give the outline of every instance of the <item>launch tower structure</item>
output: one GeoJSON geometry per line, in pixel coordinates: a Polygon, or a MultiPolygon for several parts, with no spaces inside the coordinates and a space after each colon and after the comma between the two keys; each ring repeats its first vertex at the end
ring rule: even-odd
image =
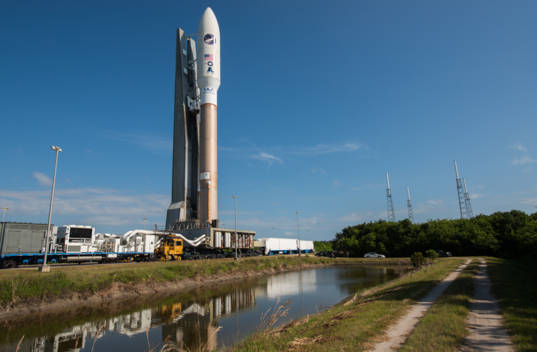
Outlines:
{"type": "Polygon", "coordinates": [[[387,205],[388,221],[391,222],[396,222],[395,215],[391,191],[389,181],[388,172],[386,172],[387,184],[387,205]]]}
{"type": "Polygon", "coordinates": [[[409,188],[407,185],[407,191],[408,199],[407,203],[408,213],[408,217],[411,222],[414,223],[414,219],[412,206],[409,192],[409,188]]]}
{"type": "Polygon", "coordinates": [[[468,218],[469,219],[473,218],[473,212],[471,204],[469,195],[467,191],[466,183],[464,177],[463,179],[464,189],[465,195],[465,199],[466,211],[468,218]]]}
{"type": "Polygon", "coordinates": [[[186,36],[183,30],[177,28],[175,90],[173,146],[172,187],[171,203],[167,210],[166,225],[166,230],[170,230],[176,220],[196,219],[198,215],[198,189],[199,167],[199,106],[198,102],[199,90],[197,86],[197,72],[195,63],[196,59],[196,44],[194,40],[186,36]]]}

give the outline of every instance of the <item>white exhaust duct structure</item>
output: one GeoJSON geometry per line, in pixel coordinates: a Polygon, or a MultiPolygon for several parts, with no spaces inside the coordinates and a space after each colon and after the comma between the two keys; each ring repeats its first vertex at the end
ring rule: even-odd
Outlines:
{"type": "Polygon", "coordinates": [[[188,239],[180,234],[166,232],[162,232],[146,230],[132,230],[134,231],[129,231],[120,238],[125,241],[128,241],[130,237],[137,235],[144,235],[167,236],[172,236],[180,238],[186,243],[193,247],[197,247],[204,241],[206,236],[204,235],[192,241],[188,239]]]}

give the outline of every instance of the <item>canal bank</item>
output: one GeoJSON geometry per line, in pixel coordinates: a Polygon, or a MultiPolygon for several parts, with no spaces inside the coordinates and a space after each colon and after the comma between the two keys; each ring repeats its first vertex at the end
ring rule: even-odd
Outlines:
{"type": "Polygon", "coordinates": [[[365,260],[361,259],[335,259],[312,257],[284,256],[264,257],[242,258],[237,261],[227,259],[198,261],[142,263],[111,265],[85,265],[65,267],[53,267],[50,273],[37,272],[37,268],[27,269],[7,270],[0,272],[0,318],[5,319],[18,317],[22,319],[29,314],[48,312],[58,313],[77,307],[88,307],[139,298],[159,296],[165,296],[178,291],[187,291],[200,287],[230,281],[285,272],[310,269],[317,267],[340,265],[376,265],[408,267],[410,263],[408,259],[365,260]]]}
{"type": "Polygon", "coordinates": [[[50,312],[28,316],[24,319],[4,320],[0,323],[0,350],[14,348],[22,338],[22,351],[40,348],[51,351],[60,351],[83,345],[81,352],[90,351],[94,343],[97,351],[114,351],[121,345],[121,350],[146,351],[149,343],[153,346],[169,342],[186,350],[198,351],[202,345],[213,349],[228,346],[256,331],[261,315],[281,301],[289,309],[286,316],[279,320],[277,324],[285,324],[291,319],[295,319],[327,309],[351,294],[386,283],[397,278],[401,267],[389,268],[380,266],[332,265],[305,270],[299,270],[219,283],[195,288],[189,292],[181,291],[162,298],[158,295],[125,300],[117,300],[92,307],[78,307],[60,312],[50,312]]]}

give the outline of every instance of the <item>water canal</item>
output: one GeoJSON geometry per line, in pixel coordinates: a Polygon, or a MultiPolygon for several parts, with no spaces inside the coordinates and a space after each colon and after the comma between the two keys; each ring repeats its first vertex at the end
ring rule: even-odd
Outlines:
{"type": "Polygon", "coordinates": [[[118,302],[116,306],[85,308],[63,313],[59,316],[30,317],[26,321],[4,322],[1,327],[0,338],[0,352],[16,351],[18,343],[24,335],[18,351],[25,352],[108,351],[149,351],[149,346],[157,352],[167,342],[185,350],[198,350],[200,345],[206,345],[208,350],[231,345],[235,341],[256,331],[262,313],[275,306],[277,301],[289,302],[289,316],[280,319],[277,324],[325,309],[354,293],[394,279],[397,275],[395,269],[389,268],[354,266],[335,266],[261,277],[209,287],[202,287],[197,290],[166,297],[118,302]]]}

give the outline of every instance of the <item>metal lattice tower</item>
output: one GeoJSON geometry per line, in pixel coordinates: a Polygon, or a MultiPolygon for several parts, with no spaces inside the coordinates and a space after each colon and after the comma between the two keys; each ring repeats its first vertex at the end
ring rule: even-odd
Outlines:
{"type": "Polygon", "coordinates": [[[412,207],[411,201],[409,193],[409,188],[407,185],[408,203],[407,201],[408,215],[408,219],[413,223],[414,223],[414,219],[412,207]]]}
{"type": "Polygon", "coordinates": [[[466,197],[462,183],[459,177],[456,161],[455,159],[454,161],[456,176],[457,190],[459,203],[461,220],[467,218],[466,197]]]}
{"type": "Polygon", "coordinates": [[[469,195],[467,191],[466,183],[464,177],[463,179],[464,188],[465,194],[465,199],[466,211],[468,219],[474,218],[472,208],[469,195]]]}
{"type": "Polygon", "coordinates": [[[386,173],[387,183],[387,205],[388,221],[391,222],[396,222],[394,209],[392,197],[390,187],[388,175],[388,173],[386,173]]]}

